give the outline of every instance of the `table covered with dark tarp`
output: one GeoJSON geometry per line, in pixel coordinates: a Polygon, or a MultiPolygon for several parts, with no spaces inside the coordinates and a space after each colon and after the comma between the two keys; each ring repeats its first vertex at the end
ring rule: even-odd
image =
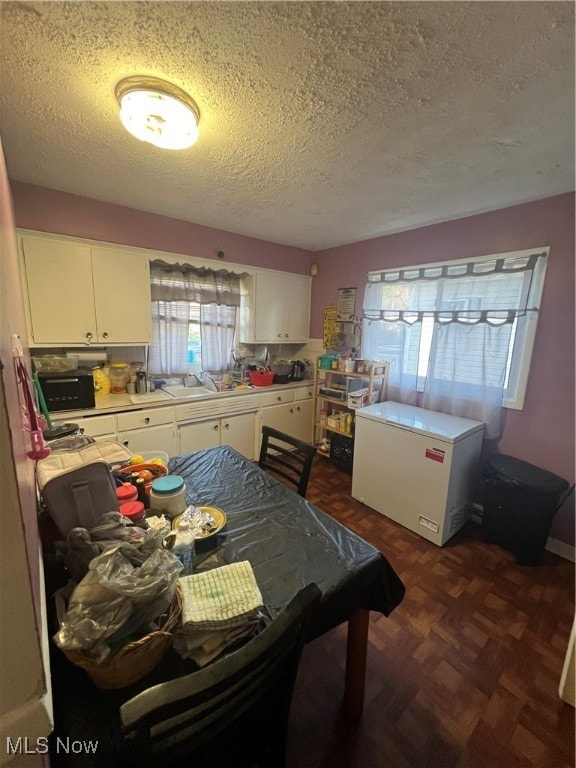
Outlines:
{"type": "MultiPolygon", "coordinates": [[[[382,553],[227,445],[170,458],[169,472],[182,476],[186,484],[186,497],[188,505],[217,507],[225,512],[228,521],[220,532],[206,540],[197,542],[197,572],[246,559],[251,563],[268,614],[272,619],[304,585],[314,581],[323,593],[313,619],[309,641],[345,622],[373,610],[387,615],[402,601],[404,586],[382,553]]],[[[194,670],[193,662],[182,660],[172,648],[158,667],[135,684],[119,690],[100,690],[93,684],[84,671],[71,665],[51,640],[52,673],[55,719],[50,751],[53,768],[71,768],[122,765],[119,710],[121,704],[148,687],[194,670]],[[65,749],[66,745],[91,741],[99,742],[95,752],[76,754],[65,749]]],[[[365,661],[365,638],[360,643],[360,669],[365,661]]]]}
{"type": "Polygon", "coordinates": [[[401,602],[404,591],[402,583],[384,556],[371,545],[228,446],[222,446],[170,459],[169,470],[185,479],[187,504],[215,506],[223,510],[227,517],[227,525],[210,545],[215,550],[206,560],[201,559],[210,552],[199,546],[199,570],[245,559],[251,563],[266,606],[271,613],[282,609],[299,590],[310,582],[316,582],[324,595],[312,627],[313,637],[318,636],[345,621],[360,608],[388,614],[401,602]]]}

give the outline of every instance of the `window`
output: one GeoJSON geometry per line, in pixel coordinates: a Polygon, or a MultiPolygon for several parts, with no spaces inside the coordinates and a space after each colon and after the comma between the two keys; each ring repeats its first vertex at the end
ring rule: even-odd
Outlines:
{"type": "Polygon", "coordinates": [[[391,399],[414,403],[486,421],[486,410],[479,403],[519,408],[523,406],[547,260],[548,248],[489,256],[470,261],[456,261],[370,273],[365,291],[363,329],[363,355],[373,359],[385,359],[391,362],[389,387],[391,399]]]}
{"type": "Polygon", "coordinates": [[[216,373],[226,370],[229,366],[230,352],[233,346],[237,314],[240,301],[240,276],[225,270],[218,271],[179,264],[168,264],[162,261],[154,261],[151,265],[152,305],[152,340],[149,350],[148,367],[152,372],[170,376],[205,370],[216,373]]]}

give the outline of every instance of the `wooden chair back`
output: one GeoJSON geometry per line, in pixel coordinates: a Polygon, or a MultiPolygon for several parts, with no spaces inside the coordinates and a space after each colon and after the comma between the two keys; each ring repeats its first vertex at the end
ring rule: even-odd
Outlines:
{"type": "Polygon", "coordinates": [[[313,460],[316,450],[314,446],[271,427],[262,426],[262,440],[258,463],[260,467],[276,473],[295,486],[299,495],[305,496],[313,460]]]}
{"type": "Polygon", "coordinates": [[[126,765],[139,767],[165,765],[174,768],[178,766],[219,768],[257,765],[270,768],[281,768],[285,763],[286,732],[294,684],[308,621],[321,593],[316,584],[310,584],[299,592],[282,612],[254,638],[234,652],[198,671],[145,690],[121,706],[120,713],[127,752],[126,765]]]}

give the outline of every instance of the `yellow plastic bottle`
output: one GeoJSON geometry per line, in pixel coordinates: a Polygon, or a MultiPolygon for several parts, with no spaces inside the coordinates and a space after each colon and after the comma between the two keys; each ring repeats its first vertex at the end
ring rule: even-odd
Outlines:
{"type": "Polygon", "coordinates": [[[345,419],[345,432],[347,435],[351,435],[352,431],[352,414],[348,413],[345,419]]]}
{"type": "Polygon", "coordinates": [[[95,396],[101,396],[109,394],[111,386],[109,378],[104,369],[99,366],[94,367],[92,372],[94,384],[95,396]]]}

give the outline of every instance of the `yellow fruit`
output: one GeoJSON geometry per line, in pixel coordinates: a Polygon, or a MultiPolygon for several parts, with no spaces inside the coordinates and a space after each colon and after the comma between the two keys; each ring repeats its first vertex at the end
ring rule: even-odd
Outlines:
{"type": "Polygon", "coordinates": [[[144,458],[143,456],[138,454],[134,454],[131,459],[130,462],[131,465],[138,465],[146,463],[144,458]]]}
{"type": "Polygon", "coordinates": [[[166,465],[165,461],[161,458],[157,457],[151,459],[149,463],[157,465],[166,466],[166,465]]]}

